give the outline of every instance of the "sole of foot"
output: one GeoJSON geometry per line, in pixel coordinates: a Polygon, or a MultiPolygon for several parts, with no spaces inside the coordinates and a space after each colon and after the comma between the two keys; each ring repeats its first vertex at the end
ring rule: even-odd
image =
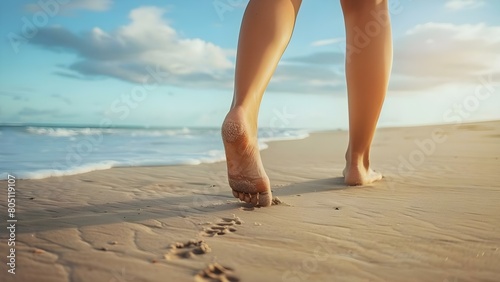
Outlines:
{"type": "Polygon", "coordinates": [[[242,201],[249,203],[255,206],[262,206],[264,207],[272,205],[272,196],[269,179],[263,167],[258,146],[256,130],[252,130],[245,118],[243,111],[236,109],[232,109],[227,115],[223,123],[221,131],[226,155],[229,185],[233,191],[234,197],[238,198],[242,201]]]}

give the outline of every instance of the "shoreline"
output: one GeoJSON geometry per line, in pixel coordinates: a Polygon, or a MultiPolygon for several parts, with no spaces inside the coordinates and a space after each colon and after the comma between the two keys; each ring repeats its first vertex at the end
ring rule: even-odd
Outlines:
{"type": "MultiPolygon", "coordinates": [[[[144,144],[132,145],[131,153],[135,155],[128,159],[107,154],[101,158],[97,156],[100,151],[113,150],[108,146],[104,145],[103,140],[110,135],[109,139],[118,138],[113,134],[104,133],[92,128],[92,132],[73,132],[74,128],[62,129],[70,132],[63,132],[62,136],[59,128],[41,128],[42,133],[33,133],[39,138],[56,138],[51,140],[42,139],[43,142],[51,141],[58,142],[63,149],[51,148],[55,150],[51,155],[38,162],[36,168],[30,168],[29,164],[23,162],[12,170],[8,170],[3,166],[4,172],[0,172],[0,180],[7,180],[7,173],[15,174],[19,179],[26,180],[30,179],[35,180],[57,177],[75,175],[114,168],[133,167],[150,167],[180,165],[192,165],[207,164],[225,161],[225,157],[219,130],[215,137],[211,131],[207,136],[207,132],[199,132],[194,129],[182,128],[189,133],[184,142],[191,140],[199,140],[191,143],[179,152],[164,149],[160,146],[148,148],[152,150],[157,150],[155,154],[148,153],[144,154],[139,153],[141,149],[149,146],[147,142],[160,143],[172,142],[170,133],[162,132],[167,135],[157,135],[156,128],[152,134],[157,140],[139,140],[144,144]],[[204,146],[200,140],[207,138],[213,143],[200,151],[198,146],[204,146]],[[50,135],[55,131],[59,133],[55,136],[50,135]]],[[[278,141],[299,140],[309,137],[309,131],[305,130],[293,129],[286,131],[282,129],[271,130],[263,130],[259,143],[262,151],[268,147],[268,143],[278,141]]],[[[134,140],[135,132],[122,132],[122,134],[130,134],[131,137],[124,135],[124,140],[134,140]]],[[[30,157],[16,151],[22,160],[30,157]]],[[[126,151],[122,148],[121,155],[126,151]]],[[[175,142],[182,142],[178,138],[175,142]]],[[[172,148],[177,148],[175,143],[172,148]]],[[[44,151],[43,148],[36,149],[44,151]]],[[[174,133],[173,138],[177,138],[174,133]]]]}
{"type": "MultiPolygon", "coordinates": [[[[55,172],[51,170],[42,170],[26,173],[32,175],[45,174],[42,176],[19,176],[18,179],[25,180],[38,180],[56,177],[61,177],[77,175],[98,171],[119,168],[130,168],[153,167],[187,166],[195,166],[203,164],[209,164],[221,162],[225,162],[225,159],[217,159],[208,161],[196,160],[197,163],[193,164],[189,163],[182,164],[182,163],[150,165],[114,165],[115,161],[108,161],[97,163],[83,165],[77,168],[73,168],[70,172],[55,172]],[[80,171],[84,170],[86,172],[72,172],[75,170],[80,171]],[[44,176],[47,174],[52,174],[49,176],[44,176]]],[[[261,152],[267,150],[270,143],[279,142],[283,142],[301,140],[308,138],[312,135],[317,134],[324,134],[347,133],[347,130],[339,129],[317,130],[313,130],[299,129],[304,131],[307,137],[297,136],[289,138],[285,137],[277,137],[274,139],[263,138],[260,142],[264,148],[260,149],[261,152]]],[[[416,128],[416,129],[435,128],[441,128],[441,127],[458,129],[462,126],[500,122],[500,121],[482,121],[478,122],[473,122],[453,124],[418,125],[402,127],[382,127],[377,129],[377,132],[381,132],[385,130],[402,130],[416,128]]],[[[0,181],[6,180],[6,174],[0,178],[0,181]]],[[[4,172],[7,173],[11,173],[17,177],[19,173],[11,172],[4,172]]]]}

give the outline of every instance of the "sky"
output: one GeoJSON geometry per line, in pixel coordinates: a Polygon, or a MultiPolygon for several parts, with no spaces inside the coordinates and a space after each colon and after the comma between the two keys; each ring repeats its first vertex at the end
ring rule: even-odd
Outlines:
{"type": "MultiPolygon", "coordinates": [[[[220,125],[231,103],[236,51],[240,23],[248,1],[242,0],[162,0],[133,1],[129,0],[47,0],[21,1],[2,1],[0,7],[0,124],[64,124],[68,125],[174,127],[214,127],[220,125]]],[[[389,2],[393,33],[394,61],[387,97],[379,122],[379,126],[406,126],[463,122],[500,119],[500,0],[394,0],[389,2]]],[[[289,127],[319,129],[347,128],[348,120],[344,66],[345,50],[345,33],[339,0],[307,0],[302,3],[292,39],[266,91],[259,116],[259,125],[265,127],[289,127]]]]}

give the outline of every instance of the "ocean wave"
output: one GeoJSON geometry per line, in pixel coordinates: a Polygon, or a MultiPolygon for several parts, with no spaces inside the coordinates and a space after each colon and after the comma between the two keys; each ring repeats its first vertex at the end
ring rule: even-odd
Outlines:
{"type": "Polygon", "coordinates": [[[211,150],[207,152],[205,157],[201,157],[200,160],[203,163],[213,163],[223,161],[227,160],[226,159],[225,152],[222,150],[211,150]]]}
{"type": "MultiPolygon", "coordinates": [[[[55,177],[73,175],[85,173],[93,171],[110,169],[115,166],[118,162],[110,161],[97,163],[81,165],[81,166],[70,168],[65,170],[49,169],[44,169],[32,171],[23,171],[11,173],[13,175],[18,179],[42,179],[51,177],[55,177]]],[[[7,177],[7,173],[5,173],[0,175],[0,180],[5,180],[7,177]]]]}
{"type": "Polygon", "coordinates": [[[44,135],[54,137],[71,137],[79,135],[96,135],[106,133],[110,131],[105,129],[89,128],[63,128],[41,127],[27,127],[26,130],[29,133],[37,135],[44,135]]]}
{"type": "Polygon", "coordinates": [[[291,131],[288,131],[270,134],[266,134],[264,133],[260,136],[259,137],[259,142],[263,143],[270,142],[278,141],[297,140],[304,139],[310,136],[309,132],[304,130],[295,130],[291,131]]]}
{"type": "Polygon", "coordinates": [[[177,129],[166,129],[156,130],[144,129],[134,130],[130,132],[130,135],[134,137],[139,136],[148,136],[152,137],[161,136],[185,136],[189,137],[191,132],[192,131],[188,128],[184,127],[185,128],[177,129]]]}
{"type": "MultiPolygon", "coordinates": [[[[56,177],[74,175],[86,173],[94,171],[110,169],[116,167],[136,167],[157,166],[180,165],[198,165],[204,163],[213,163],[225,160],[225,156],[222,151],[218,151],[218,153],[213,152],[197,157],[182,157],[167,159],[147,159],[124,161],[103,161],[96,163],[88,163],[66,169],[42,169],[31,171],[15,171],[10,174],[15,176],[18,179],[42,179],[52,177],[56,177]]],[[[6,173],[0,173],[0,180],[7,180],[8,174],[6,173]]]]}
{"type": "Polygon", "coordinates": [[[51,127],[27,127],[26,131],[31,134],[48,136],[53,137],[69,137],[95,135],[109,134],[122,135],[136,137],[150,137],[173,136],[181,136],[190,137],[191,130],[187,127],[176,129],[139,129],[117,128],[73,128],[51,127]]]}
{"type": "Polygon", "coordinates": [[[282,130],[278,131],[272,130],[265,130],[259,135],[258,142],[259,150],[266,150],[269,146],[267,143],[278,141],[298,140],[308,138],[310,135],[308,131],[304,130],[296,129],[298,130],[282,130]]]}

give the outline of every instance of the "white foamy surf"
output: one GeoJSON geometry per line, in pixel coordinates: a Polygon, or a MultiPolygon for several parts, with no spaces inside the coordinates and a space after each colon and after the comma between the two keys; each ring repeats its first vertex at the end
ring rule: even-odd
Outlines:
{"type": "MultiPolygon", "coordinates": [[[[7,179],[7,172],[21,179],[37,179],[85,173],[97,170],[103,170],[115,167],[178,165],[195,165],[223,161],[225,157],[219,129],[189,128],[150,129],[140,128],[90,128],[70,127],[2,126],[0,130],[0,179],[7,179]]],[[[262,129],[259,133],[259,149],[267,149],[267,142],[282,140],[302,139],[309,136],[308,131],[293,129],[262,129]]]]}

